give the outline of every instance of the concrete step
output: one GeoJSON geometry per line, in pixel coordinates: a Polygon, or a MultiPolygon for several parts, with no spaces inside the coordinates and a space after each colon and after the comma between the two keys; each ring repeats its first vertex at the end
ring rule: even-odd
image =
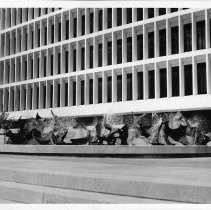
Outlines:
{"type": "MultiPolygon", "coordinates": [[[[88,174],[73,174],[60,171],[52,171],[20,169],[13,169],[0,167],[0,179],[11,183],[9,187],[19,189],[16,186],[24,187],[23,195],[30,195],[32,199],[28,202],[64,202],[71,198],[77,192],[81,191],[75,199],[75,197],[69,202],[90,203],[107,202],[122,203],[133,202],[138,203],[143,201],[137,199],[139,198],[147,198],[150,203],[153,200],[161,200],[178,202],[199,203],[210,203],[211,201],[210,195],[211,191],[211,186],[196,186],[192,185],[168,182],[158,182],[151,180],[148,181],[144,180],[134,180],[111,177],[101,177],[88,174]],[[48,190],[50,196],[46,196],[46,201],[43,197],[43,193],[41,193],[43,189],[47,190],[52,189],[51,194],[48,190]],[[58,188],[65,188],[66,190],[61,191],[62,195],[61,197],[59,194],[58,188]],[[108,196],[108,198],[104,199],[105,194],[112,194],[112,196],[108,196]],[[96,197],[99,193],[103,193],[104,196],[96,197]],[[120,196],[118,201],[114,195],[120,196]],[[58,189],[53,195],[54,188],[58,189]],[[33,190],[31,193],[31,186],[33,186],[33,190]],[[87,196],[88,191],[91,196],[87,196]],[[20,183],[23,183],[27,185],[21,185],[20,183]],[[83,194],[82,190],[87,192],[83,194]],[[71,196],[67,196],[69,192],[71,196]],[[56,199],[49,199],[53,197],[56,199]],[[80,199],[82,195],[83,199],[80,199]],[[132,197],[137,197],[136,199],[132,197]]],[[[21,197],[20,190],[16,191],[21,197]]],[[[25,200],[20,199],[19,202],[25,202],[25,200]]],[[[6,190],[6,194],[9,194],[13,191],[7,192],[6,190]]],[[[3,197],[2,198],[8,199],[11,197],[3,197]]]]}
{"type": "Polygon", "coordinates": [[[175,203],[177,202],[172,202],[161,200],[149,199],[126,196],[115,195],[99,193],[83,191],[51,187],[48,187],[33,185],[18,183],[4,181],[0,181],[0,203],[58,203],[75,203],[73,204],[82,203],[125,203],[154,204],[152,203],[158,204],[175,203]]]}

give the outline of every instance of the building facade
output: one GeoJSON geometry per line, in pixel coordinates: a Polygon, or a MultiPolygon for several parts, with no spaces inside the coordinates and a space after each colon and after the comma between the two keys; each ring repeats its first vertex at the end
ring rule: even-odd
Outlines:
{"type": "Polygon", "coordinates": [[[49,116],[52,109],[60,116],[91,116],[109,113],[154,112],[181,110],[211,109],[211,73],[210,65],[211,47],[210,43],[211,35],[211,9],[161,8],[75,8],[71,9],[33,8],[1,8],[0,14],[0,111],[9,112],[11,117],[21,117],[28,118],[33,116],[38,112],[43,116],[49,116]]]}

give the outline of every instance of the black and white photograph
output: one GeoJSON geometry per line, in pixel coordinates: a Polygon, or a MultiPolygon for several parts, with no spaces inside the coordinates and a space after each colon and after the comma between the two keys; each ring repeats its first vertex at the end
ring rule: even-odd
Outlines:
{"type": "MultiPolygon", "coordinates": [[[[123,204],[121,209],[139,210],[144,204],[151,204],[158,210],[158,204],[168,204],[173,207],[177,204],[211,204],[211,5],[206,1],[196,3],[189,1],[168,3],[161,1],[152,2],[132,1],[83,1],[43,1],[33,4],[28,1],[0,6],[0,207],[7,209],[7,204],[80,204],[76,210],[103,210],[106,206],[94,206],[96,204],[113,204],[123,204]],[[79,206],[83,204],[92,204],[92,206],[79,206]],[[130,204],[137,204],[136,208],[130,204]]],[[[76,209],[71,206],[63,209],[76,209]]]]}

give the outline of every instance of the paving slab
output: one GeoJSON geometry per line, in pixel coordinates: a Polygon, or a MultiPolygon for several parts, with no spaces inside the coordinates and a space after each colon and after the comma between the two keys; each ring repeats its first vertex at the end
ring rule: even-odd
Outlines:
{"type": "Polygon", "coordinates": [[[211,183],[210,179],[211,175],[211,171],[210,166],[211,162],[211,158],[182,158],[178,159],[174,158],[166,159],[142,159],[120,158],[95,158],[73,157],[50,157],[19,155],[0,155],[0,180],[24,183],[43,186],[47,186],[104,193],[129,196],[174,201],[196,203],[211,203],[211,183]]]}

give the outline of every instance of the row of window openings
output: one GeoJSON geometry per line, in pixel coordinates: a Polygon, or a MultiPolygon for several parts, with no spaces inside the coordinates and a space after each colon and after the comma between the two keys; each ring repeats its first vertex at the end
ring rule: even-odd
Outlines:
{"type": "MultiPolygon", "coordinates": [[[[205,21],[201,21],[196,23],[196,44],[197,50],[204,49],[205,49],[205,21]]],[[[189,24],[185,24],[184,27],[184,52],[187,52],[192,50],[192,30],[191,23],[189,24]]],[[[179,53],[179,35],[178,26],[171,28],[171,54],[175,54],[179,53]]],[[[165,56],[166,54],[166,29],[161,29],[163,30],[159,30],[159,56],[165,56]]],[[[148,58],[153,58],[154,56],[154,49],[155,45],[154,36],[154,32],[150,32],[149,34],[148,32],[148,58]]],[[[143,35],[141,34],[137,36],[137,60],[139,60],[143,59],[143,35]]],[[[132,38],[128,36],[127,41],[127,62],[133,61],[132,60],[132,38]]],[[[117,64],[122,62],[122,39],[118,39],[117,42],[117,64]]],[[[107,65],[111,65],[112,49],[111,44],[112,46],[112,42],[108,42],[107,45],[107,53],[108,58],[107,65]]],[[[99,58],[98,64],[99,63],[98,67],[102,66],[102,44],[98,44],[99,58]]],[[[93,67],[93,62],[91,61],[93,56],[93,46],[90,46],[90,65],[89,69],[93,67]]],[[[82,48],[81,51],[82,62],[84,61],[84,48],[82,48]]],[[[38,36],[38,43],[40,46],[40,36],[38,36]]],[[[83,63],[81,64],[82,70],[84,65],[84,64],[83,63]]],[[[27,49],[27,40],[25,44],[25,45],[27,49]]],[[[74,50],[74,54],[76,54],[76,50],[74,50]]],[[[45,39],[45,42],[47,42],[47,39],[45,39]]],[[[33,39],[31,44],[33,45],[33,39]]],[[[211,31],[210,33],[210,38],[211,36],[211,31]]],[[[20,40],[19,44],[20,42],[21,44],[21,38],[20,40]]],[[[75,58],[76,60],[76,55],[75,58]]],[[[73,61],[74,63],[74,58],[73,61]]]]}
{"type": "MultiPolygon", "coordinates": [[[[121,8],[117,8],[117,26],[123,25],[122,24],[122,10],[121,8]]],[[[90,33],[94,32],[94,12],[90,13],[90,33]]],[[[70,35],[69,30],[69,20],[66,20],[65,25],[65,29],[66,31],[65,35],[65,39],[69,39],[70,35]]],[[[132,21],[132,8],[127,8],[127,23],[131,23],[132,21]]],[[[73,37],[77,37],[77,18],[74,18],[73,25],[73,37]]],[[[85,15],[82,15],[81,34],[81,35],[85,35],[85,15]]],[[[142,20],[143,18],[143,9],[139,8],[137,10],[137,21],[142,20]]],[[[108,19],[108,28],[112,28],[112,17],[111,17],[109,18],[110,11],[112,16],[112,10],[110,7],[108,10],[108,19]]],[[[99,19],[98,30],[101,31],[102,29],[102,10],[100,10],[99,15],[99,19]]],[[[40,28],[38,28],[37,31],[37,46],[35,47],[39,47],[41,46],[40,37],[40,28]]],[[[44,40],[43,45],[47,45],[47,26],[45,26],[44,29],[44,35],[43,33],[44,40]]],[[[51,28],[51,39],[50,43],[54,43],[54,26],[52,23],[51,28]]],[[[59,22],[58,27],[58,42],[61,41],[61,22],[59,22]]],[[[30,48],[27,48],[27,41],[28,35],[26,30],[24,31],[25,35],[25,48],[22,50],[26,50],[30,48]]],[[[19,38],[19,46],[21,46],[22,37],[20,33],[19,38]]],[[[32,39],[30,45],[31,43],[31,49],[35,48],[34,47],[33,39],[32,39]]],[[[31,37],[35,36],[34,35],[33,29],[31,32],[31,37]]],[[[9,45],[10,46],[10,42],[8,37],[8,39],[9,45]]],[[[148,9],[149,11],[155,9],[148,9]]],[[[14,36],[14,43],[16,39],[14,36]]],[[[13,53],[15,53],[15,49],[14,48],[13,53]]],[[[160,12],[163,9],[159,9],[160,12]]],[[[162,15],[162,12],[158,13],[162,15]]],[[[9,50],[11,48],[9,47],[8,47],[9,50]]],[[[151,14],[150,12],[147,14],[151,14]]],[[[15,42],[14,45],[12,46],[15,46],[15,42]]],[[[18,50],[21,51],[21,49],[18,50]]]]}
{"type": "MultiPolygon", "coordinates": [[[[27,21],[41,16],[42,15],[44,15],[49,13],[48,10],[48,8],[43,8],[44,10],[43,14],[41,12],[41,8],[38,8],[38,11],[36,17],[35,14],[35,8],[24,8],[20,8],[19,16],[16,9],[13,10],[14,21],[13,25],[17,25],[18,23],[22,23],[27,21]],[[23,19],[23,9],[25,10],[25,16],[23,19]],[[31,9],[30,12],[30,16],[29,13],[29,9],[31,9]]],[[[4,18],[4,19],[7,23],[7,27],[11,27],[12,25],[12,18],[10,13],[8,16],[10,18],[4,18]]],[[[2,29],[3,29],[7,28],[5,27],[6,23],[2,21],[4,20],[2,18],[1,25],[2,25],[2,29]]],[[[51,8],[51,12],[54,12],[55,10],[55,8],[51,8]]],[[[5,11],[3,10],[1,11],[5,13],[5,11]]],[[[60,7],[59,9],[61,9],[60,7]]]]}
{"type": "MultiPolygon", "coordinates": [[[[206,79],[206,63],[197,63],[197,78],[198,94],[207,94],[206,79]]],[[[193,95],[192,78],[192,65],[184,65],[184,95],[193,95]]],[[[172,67],[172,96],[179,96],[179,67],[172,67]]],[[[162,68],[164,69],[160,69],[160,98],[164,98],[167,97],[167,79],[166,68],[162,68]]],[[[150,70],[148,73],[148,98],[151,99],[155,98],[155,79],[154,70],[150,70]]],[[[142,100],[144,96],[143,79],[143,72],[137,72],[137,99],[142,100]]],[[[132,100],[132,73],[128,73],[126,78],[127,84],[127,89],[126,100],[128,101],[132,100]]],[[[117,75],[117,102],[122,101],[122,75],[117,75]]],[[[107,80],[107,102],[112,102],[112,77],[108,75],[107,80]]],[[[85,82],[83,79],[80,84],[81,85],[80,100],[80,104],[83,105],[85,104],[85,82]]],[[[97,103],[102,103],[102,78],[98,78],[98,88],[97,103]]],[[[89,98],[88,103],[93,105],[93,79],[89,79],[89,98]]],[[[72,106],[76,106],[76,82],[73,82],[72,91],[72,106]]],[[[64,102],[63,106],[68,106],[68,83],[65,83],[64,88],[64,102]]],[[[50,85],[49,93],[50,95],[49,108],[53,108],[53,85],[50,85]]],[[[56,107],[61,107],[60,100],[60,88],[61,88],[60,84],[57,84],[57,102],[56,107]]],[[[46,108],[46,86],[43,86],[43,101],[42,108],[46,108]]],[[[35,108],[39,108],[39,98],[37,95],[37,102],[35,108]]],[[[32,102],[32,88],[29,88],[30,93],[31,101],[32,102]]],[[[23,93],[25,99],[26,95],[26,90],[25,88],[23,93]]],[[[39,86],[37,86],[37,93],[39,93],[39,86]]],[[[32,109],[32,103],[30,103],[31,105],[28,109],[32,109]]]]}

